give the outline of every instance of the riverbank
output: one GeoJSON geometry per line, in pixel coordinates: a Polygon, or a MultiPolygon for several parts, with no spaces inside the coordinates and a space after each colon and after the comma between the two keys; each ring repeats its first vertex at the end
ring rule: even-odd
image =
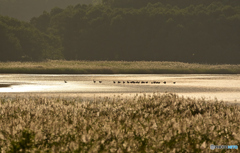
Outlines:
{"type": "Polygon", "coordinates": [[[235,105],[228,105],[217,100],[209,101],[202,99],[193,99],[180,97],[174,94],[153,94],[150,96],[146,95],[138,96],[128,99],[122,99],[122,97],[97,99],[93,101],[83,101],[77,98],[70,99],[56,98],[30,97],[0,98],[0,150],[7,152],[18,152],[21,150],[24,152],[36,152],[40,151],[47,152],[125,152],[211,152],[210,147],[211,144],[220,145],[236,145],[240,146],[239,129],[240,107],[235,105]]]}
{"type": "Polygon", "coordinates": [[[172,62],[145,61],[134,61],[130,62],[126,61],[76,61],[54,60],[49,60],[42,62],[0,62],[0,73],[15,73],[38,74],[240,74],[240,65],[232,65],[226,64],[218,65],[200,64],[194,63],[172,62]]]}

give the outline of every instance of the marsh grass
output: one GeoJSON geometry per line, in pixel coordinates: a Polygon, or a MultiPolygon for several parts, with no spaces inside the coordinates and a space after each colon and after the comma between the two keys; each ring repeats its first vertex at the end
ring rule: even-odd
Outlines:
{"type": "MultiPolygon", "coordinates": [[[[82,101],[77,98],[72,99],[56,98],[31,97],[23,98],[18,97],[12,98],[2,97],[0,100],[0,150],[3,152],[213,152],[218,151],[227,152],[227,150],[210,150],[210,144],[221,145],[236,145],[240,146],[240,108],[236,105],[229,105],[216,100],[212,101],[207,101],[203,99],[193,99],[180,97],[174,94],[154,94],[150,95],[135,96],[134,98],[125,99],[118,97],[111,99],[107,97],[90,101],[82,101]]],[[[238,152],[238,150],[230,150],[233,152],[238,152]]]]}
{"type": "Polygon", "coordinates": [[[163,74],[161,73],[170,74],[240,74],[240,65],[227,65],[229,64],[221,65],[214,65],[204,64],[175,62],[168,62],[146,61],[136,61],[132,62],[122,61],[75,61],[53,60],[49,60],[44,62],[0,62],[0,73],[34,73],[55,74],[59,74],[63,73],[68,74],[163,74]]]}

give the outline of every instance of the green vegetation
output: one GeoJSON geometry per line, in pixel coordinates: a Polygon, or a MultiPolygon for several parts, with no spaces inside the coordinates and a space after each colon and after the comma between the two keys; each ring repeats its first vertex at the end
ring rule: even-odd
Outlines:
{"type": "Polygon", "coordinates": [[[64,9],[56,7],[51,10],[31,19],[29,23],[24,23],[26,25],[23,29],[23,23],[18,22],[6,17],[0,17],[0,24],[3,34],[0,35],[0,39],[7,41],[1,48],[7,56],[1,57],[0,61],[14,61],[19,60],[23,57],[28,60],[60,59],[73,60],[110,60],[139,61],[143,60],[150,61],[174,61],[196,63],[221,64],[239,64],[240,50],[240,1],[216,0],[199,0],[195,1],[191,0],[150,0],[148,4],[145,0],[104,0],[102,4],[94,5],[81,5],[69,6],[64,9]],[[12,58],[13,54],[17,58],[12,58]],[[15,22],[13,26],[11,22],[15,22]]]}
{"type": "MultiPolygon", "coordinates": [[[[34,97],[17,98],[10,98],[4,97],[0,98],[0,150],[4,152],[102,152],[200,152],[213,152],[210,148],[210,144],[240,145],[240,108],[236,105],[228,105],[222,102],[215,101],[207,101],[203,99],[195,99],[185,98],[172,94],[155,94],[147,96],[136,96],[130,99],[121,99],[124,97],[116,97],[112,99],[107,97],[96,99],[93,101],[83,101],[79,98],[70,99],[34,97]]],[[[221,150],[223,153],[227,150],[221,150]]]]}
{"type": "Polygon", "coordinates": [[[132,62],[124,61],[76,61],[54,60],[50,60],[43,62],[0,62],[0,73],[30,73],[35,74],[33,73],[52,74],[240,74],[240,65],[231,65],[227,64],[223,65],[216,65],[191,63],[173,62],[167,62],[145,61],[136,61],[132,62]]]}
{"type": "Polygon", "coordinates": [[[62,53],[62,49],[60,39],[52,35],[47,35],[41,32],[36,28],[28,23],[19,21],[15,19],[7,17],[0,16],[0,37],[1,43],[0,48],[1,52],[0,61],[39,61],[48,58],[55,59],[59,59],[63,58],[62,53]]]}

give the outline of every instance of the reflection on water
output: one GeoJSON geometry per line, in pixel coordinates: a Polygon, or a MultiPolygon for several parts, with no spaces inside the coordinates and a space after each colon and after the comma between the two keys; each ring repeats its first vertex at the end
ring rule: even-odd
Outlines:
{"type": "Polygon", "coordinates": [[[78,94],[92,94],[101,93],[105,94],[116,93],[137,93],[141,92],[146,93],[151,93],[156,92],[161,93],[170,92],[177,93],[181,95],[199,98],[203,97],[212,99],[217,97],[219,100],[236,101],[240,100],[240,75],[206,75],[162,74],[142,74],[107,75],[60,75],[50,75],[22,74],[0,74],[0,93],[4,94],[37,93],[42,94],[46,93],[51,94],[56,94],[60,93],[65,95],[78,94]],[[161,84],[150,84],[154,81],[159,81],[161,84]],[[131,82],[131,81],[140,83],[127,83],[127,81],[131,82]],[[96,79],[96,83],[92,82],[96,79]],[[100,79],[103,83],[99,83],[100,79]],[[166,80],[166,84],[162,83],[166,80]],[[113,81],[117,81],[114,84],[113,81]],[[176,81],[176,84],[172,83],[176,81]],[[66,79],[67,83],[64,82],[66,79]]]}

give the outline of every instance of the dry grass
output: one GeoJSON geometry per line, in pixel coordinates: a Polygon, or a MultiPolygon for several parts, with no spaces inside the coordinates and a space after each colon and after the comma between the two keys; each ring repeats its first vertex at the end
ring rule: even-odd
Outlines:
{"type": "MultiPolygon", "coordinates": [[[[112,99],[104,98],[91,102],[78,99],[46,98],[36,97],[18,98],[8,98],[4,97],[0,99],[0,147],[2,152],[215,152],[210,149],[210,144],[221,145],[236,145],[240,146],[240,110],[239,106],[233,105],[228,105],[222,102],[212,101],[207,101],[203,99],[192,99],[179,97],[173,94],[154,94],[151,96],[138,96],[128,99],[122,99],[119,97],[112,99]]],[[[230,150],[233,152],[239,150],[230,150]]],[[[220,150],[224,152],[227,150],[220,150]]]]}
{"type": "Polygon", "coordinates": [[[128,62],[126,61],[75,61],[53,60],[42,62],[0,62],[0,72],[3,73],[60,73],[83,74],[118,74],[122,73],[127,74],[159,74],[163,73],[188,74],[240,74],[240,65],[217,65],[201,64],[193,63],[193,64],[178,62],[173,62],[141,61],[128,62]]]}

